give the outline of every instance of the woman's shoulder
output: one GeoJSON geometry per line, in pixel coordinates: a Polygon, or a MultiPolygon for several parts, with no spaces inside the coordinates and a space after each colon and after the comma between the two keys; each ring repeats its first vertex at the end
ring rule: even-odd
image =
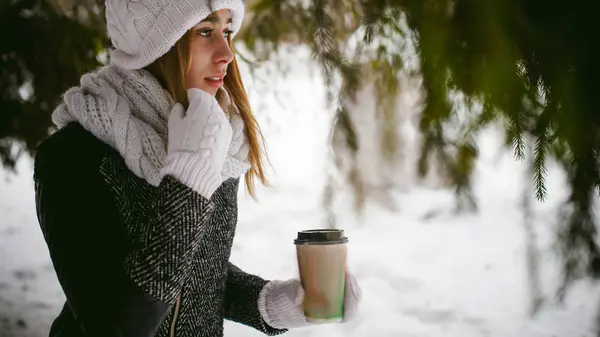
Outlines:
{"type": "Polygon", "coordinates": [[[106,156],[109,146],[98,139],[93,135],[82,127],[79,123],[72,122],[58,130],[40,143],[36,150],[34,161],[34,174],[37,178],[44,177],[68,175],[82,176],[91,175],[97,170],[101,163],[102,158],[106,156]]]}

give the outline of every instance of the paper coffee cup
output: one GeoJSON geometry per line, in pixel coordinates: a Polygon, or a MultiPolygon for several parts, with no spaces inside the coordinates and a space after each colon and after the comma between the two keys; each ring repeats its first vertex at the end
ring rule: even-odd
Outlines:
{"type": "Polygon", "coordinates": [[[300,279],[305,292],[304,303],[304,311],[307,321],[313,323],[329,323],[342,321],[343,314],[347,246],[348,238],[344,236],[343,230],[333,229],[313,229],[299,232],[295,241],[300,279]]]}

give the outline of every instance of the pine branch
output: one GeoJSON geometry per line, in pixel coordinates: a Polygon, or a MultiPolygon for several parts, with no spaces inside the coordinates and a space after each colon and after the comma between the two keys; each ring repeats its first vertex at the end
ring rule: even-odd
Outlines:
{"type": "Polygon", "coordinates": [[[358,142],[357,135],[347,109],[343,103],[340,103],[336,115],[333,125],[333,136],[338,142],[343,144],[352,154],[354,157],[358,149],[358,142]]]}
{"type": "Polygon", "coordinates": [[[571,188],[571,194],[561,210],[562,227],[558,234],[558,244],[561,250],[564,264],[563,273],[563,282],[557,293],[560,300],[564,299],[568,287],[576,280],[586,275],[592,275],[596,277],[600,277],[598,266],[600,262],[600,249],[596,243],[597,227],[593,210],[593,192],[595,188],[594,179],[596,179],[597,169],[594,165],[597,165],[596,150],[591,148],[573,153],[571,166],[566,168],[569,173],[569,181],[571,188]]]}
{"type": "Polygon", "coordinates": [[[382,0],[380,1],[370,1],[365,4],[363,1],[363,7],[365,11],[362,22],[364,29],[364,34],[363,41],[367,44],[371,44],[375,35],[381,28],[381,22],[384,17],[389,5],[387,0],[382,0]]]}
{"type": "MultiPolygon", "coordinates": [[[[366,197],[365,195],[364,184],[360,171],[357,164],[358,141],[354,127],[347,109],[343,102],[340,103],[333,126],[333,153],[336,166],[341,167],[345,163],[349,165],[345,177],[353,191],[355,210],[360,214],[364,206],[366,197]]],[[[325,190],[326,193],[332,193],[334,192],[325,190]]]]}
{"type": "Polygon", "coordinates": [[[340,90],[340,97],[343,99],[349,99],[354,100],[357,92],[361,84],[362,73],[359,67],[353,64],[348,63],[344,62],[341,66],[339,70],[341,75],[342,81],[342,86],[340,90]]]}
{"type": "Polygon", "coordinates": [[[336,69],[342,64],[341,55],[334,39],[334,30],[333,21],[327,12],[327,2],[324,0],[312,0],[309,8],[309,12],[312,20],[309,30],[312,37],[310,41],[310,48],[313,56],[319,63],[323,72],[325,84],[327,92],[327,102],[332,103],[334,94],[332,86],[336,69]]]}
{"type": "Polygon", "coordinates": [[[596,167],[595,178],[595,185],[597,190],[600,196],[600,143],[600,130],[599,130],[596,135],[594,145],[596,162],[595,169],[596,167]]]}
{"type": "MultiPolygon", "coordinates": [[[[382,131],[380,140],[383,158],[390,162],[396,160],[397,149],[401,147],[399,143],[400,139],[397,128],[395,107],[397,98],[400,88],[398,77],[398,72],[402,69],[393,62],[401,62],[398,55],[394,55],[391,62],[383,58],[379,58],[371,63],[372,65],[371,69],[372,77],[375,77],[375,82],[377,106],[377,113],[381,118],[382,131]]],[[[382,46],[379,52],[381,54],[387,54],[386,49],[382,46]]]]}
{"type": "Polygon", "coordinates": [[[453,182],[455,185],[455,194],[457,197],[457,212],[468,211],[475,212],[478,208],[472,190],[471,183],[471,179],[478,153],[476,146],[473,142],[466,142],[458,146],[454,167],[453,165],[453,182]]]}
{"type": "MultiPolygon", "coordinates": [[[[534,217],[532,206],[532,198],[531,191],[533,187],[531,183],[535,180],[534,176],[538,173],[537,164],[538,157],[536,154],[535,159],[530,160],[529,169],[525,178],[524,190],[521,205],[523,212],[523,224],[525,228],[526,240],[526,261],[529,287],[530,305],[530,314],[533,316],[541,309],[544,299],[541,287],[540,277],[539,252],[536,233],[533,225],[534,217]]],[[[536,185],[536,194],[538,193],[536,185]]]]}
{"type": "Polygon", "coordinates": [[[263,62],[269,60],[271,55],[277,52],[280,46],[286,44],[299,45],[304,44],[311,38],[308,33],[306,27],[311,21],[310,15],[299,1],[279,0],[258,0],[251,4],[248,9],[247,14],[248,18],[244,20],[244,24],[239,32],[236,36],[236,40],[245,44],[249,51],[253,53],[255,58],[263,62]]]}
{"type": "Polygon", "coordinates": [[[518,117],[515,119],[510,120],[507,130],[507,141],[510,145],[514,152],[515,159],[520,160],[525,160],[525,152],[524,131],[522,125],[522,119],[518,117]]]}
{"type": "Polygon", "coordinates": [[[421,178],[426,176],[429,172],[429,157],[432,150],[434,146],[434,138],[432,134],[428,133],[423,134],[423,139],[420,148],[420,152],[419,157],[417,163],[417,173],[421,178]]]}
{"type": "Polygon", "coordinates": [[[535,139],[534,156],[535,158],[533,162],[533,177],[536,194],[536,198],[541,201],[545,200],[547,196],[547,190],[545,184],[547,154],[550,147],[552,138],[550,134],[549,126],[546,118],[541,118],[535,131],[536,141],[535,139]]]}

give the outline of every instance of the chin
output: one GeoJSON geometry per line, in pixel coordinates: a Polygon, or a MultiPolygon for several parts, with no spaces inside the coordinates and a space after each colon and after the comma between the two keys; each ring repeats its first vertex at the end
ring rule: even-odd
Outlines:
{"type": "Polygon", "coordinates": [[[213,96],[217,96],[216,95],[218,91],[218,89],[214,88],[209,88],[211,87],[202,89],[203,90],[209,94],[213,96]]]}

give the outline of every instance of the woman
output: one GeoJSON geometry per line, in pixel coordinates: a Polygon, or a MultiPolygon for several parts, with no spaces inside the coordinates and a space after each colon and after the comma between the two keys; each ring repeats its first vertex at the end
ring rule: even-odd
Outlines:
{"type": "MultiPolygon", "coordinates": [[[[59,280],[67,299],[62,311],[51,327],[50,336],[223,336],[223,319],[235,320],[272,336],[308,324],[301,310],[303,291],[298,279],[269,281],[244,272],[229,262],[237,218],[237,195],[240,176],[245,173],[246,189],[253,195],[255,180],[266,182],[262,164],[261,133],[251,112],[232,49],[232,37],[240,27],[244,13],[242,0],[106,0],[107,30],[114,46],[110,64],[82,77],[80,86],[67,91],[52,117],[59,129],[39,146],[35,160],[35,183],[38,218],[59,280]]],[[[344,320],[351,318],[359,302],[360,290],[354,278],[347,274],[344,320]]]]}

